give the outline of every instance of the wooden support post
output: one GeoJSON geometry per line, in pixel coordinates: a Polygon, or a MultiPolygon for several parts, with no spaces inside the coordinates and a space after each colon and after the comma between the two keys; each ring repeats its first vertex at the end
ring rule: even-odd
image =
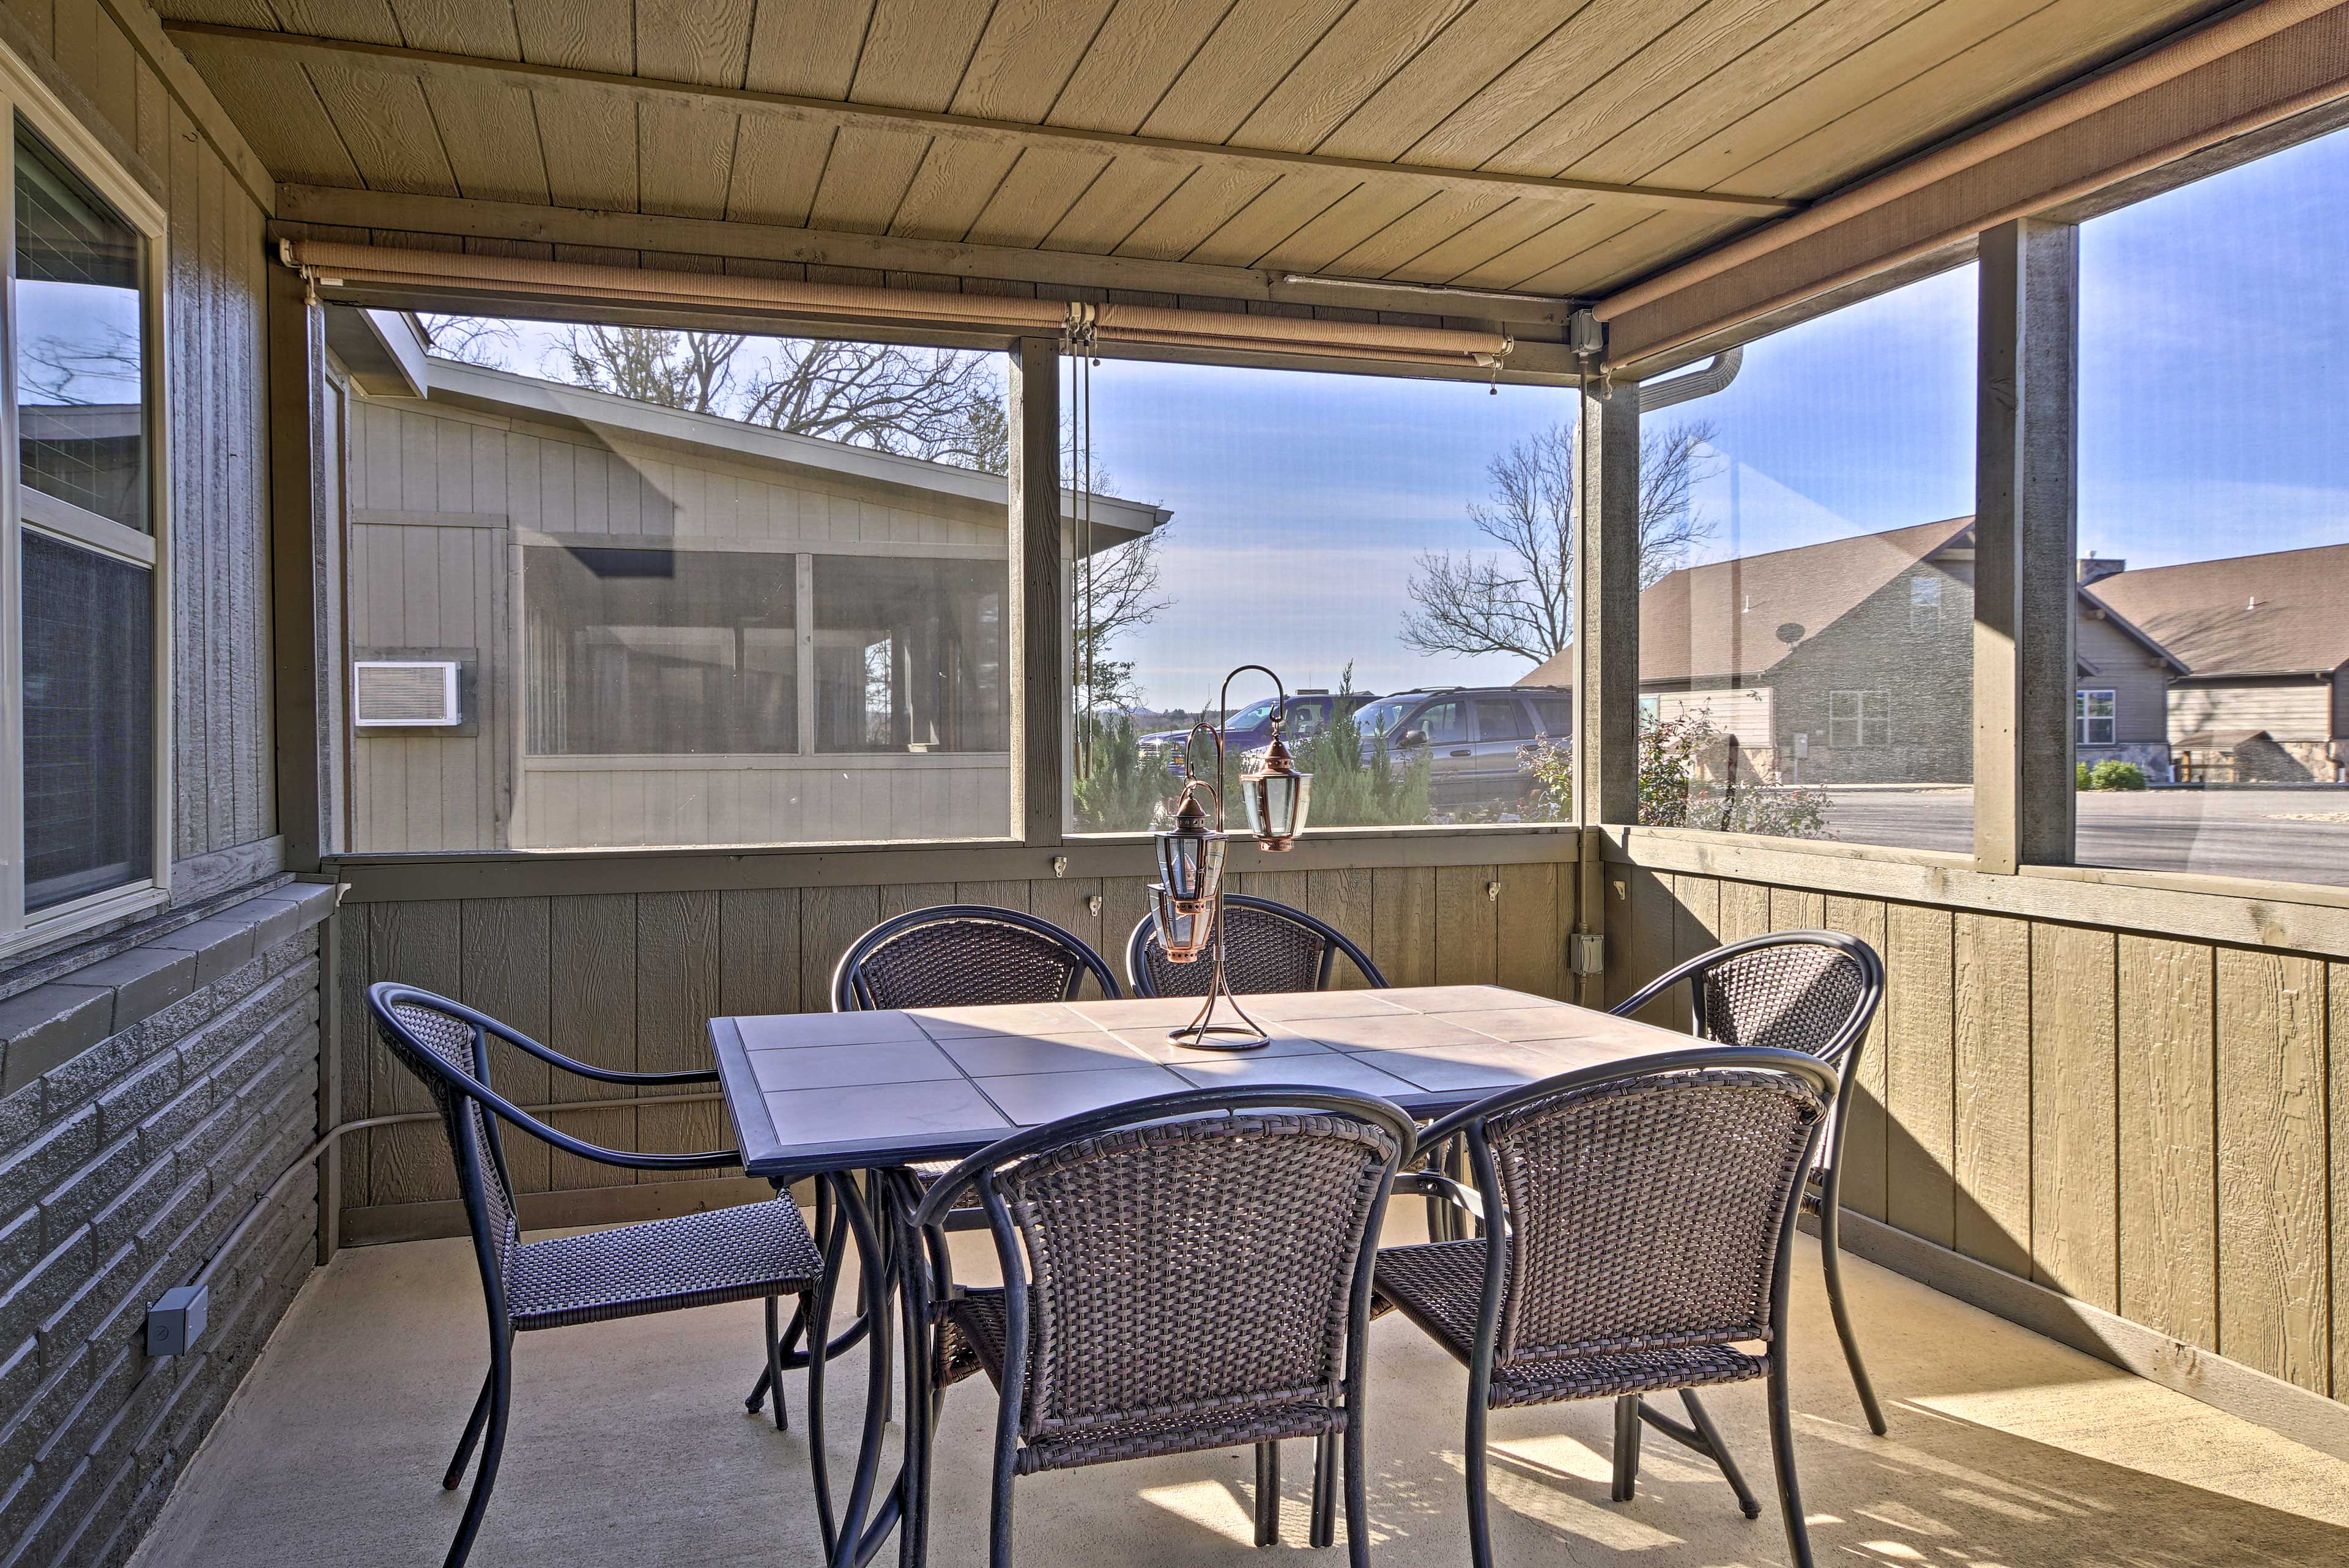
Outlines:
{"type": "Polygon", "coordinates": [[[2012,873],[2024,863],[2064,864],[2073,860],[2075,811],[2073,748],[2076,664],[2074,615],[2076,545],[2077,230],[2071,224],[2020,219],[1984,232],[1980,244],[1974,673],[1975,861],[1982,872],[2012,873]]]}
{"type": "Polygon", "coordinates": [[[325,425],[324,315],[298,273],[271,264],[266,296],[271,583],[277,817],[288,871],[316,871],[322,854],[337,848],[334,834],[339,769],[340,665],[336,610],[339,602],[338,471],[328,471],[338,448],[325,425]]]}
{"type": "Polygon", "coordinates": [[[1022,338],[1010,353],[1008,383],[1010,427],[1009,654],[1014,831],[1030,847],[1056,848],[1062,840],[1068,768],[1063,620],[1060,456],[1060,353],[1056,339],[1022,338]]]}
{"type": "Polygon", "coordinates": [[[1636,389],[1626,384],[1584,390],[1574,455],[1578,519],[1573,560],[1575,707],[1574,789],[1578,820],[1586,825],[1637,823],[1640,420],[1636,389]]]}

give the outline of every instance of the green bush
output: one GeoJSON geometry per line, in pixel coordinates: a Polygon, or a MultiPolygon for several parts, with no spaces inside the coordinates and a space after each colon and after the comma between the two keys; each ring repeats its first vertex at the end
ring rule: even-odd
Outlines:
{"type": "Polygon", "coordinates": [[[1087,765],[1073,781],[1074,814],[1080,829],[1094,831],[1137,831],[1150,829],[1163,799],[1173,795],[1179,785],[1155,758],[1146,767],[1138,750],[1139,735],[1130,717],[1123,715],[1105,720],[1082,714],[1077,717],[1081,739],[1087,741],[1087,765]]]}
{"type": "MultiPolygon", "coordinates": [[[[1824,790],[1802,786],[1737,782],[1723,789],[1699,780],[1699,758],[1724,750],[1724,738],[1705,710],[1669,719],[1641,718],[1639,758],[1640,822],[1647,826],[1706,828],[1716,830],[1806,839],[1832,839],[1827,819],[1828,798],[1824,790]]],[[[1571,746],[1562,741],[1538,741],[1520,751],[1523,767],[1537,779],[1540,805],[1559,820],[1572,820],[1571,746]]]]}
{"type": "Polygon", "coordinates": [[[1352,714],[1352,667],[1350,662],[1342,673],[1330,722],[1319,734],[1294,748],[1295,766],[1312,776],[1309,824],[1315,827],[1423,825],[1431,821],[1430,762],[1425,753],[1399,762],[1390,755],[1384,738],[1374,739],[1365,758],[1360,728],[1352,714]]]}
{"type": "Polygon", "coordinates": [[[2075,765],[2075,790],[2085,791],[2092,788],[2090,765],[2085,761],[2077,761],[2075,765]]]}
{"type": "Polygon", "coordinates": [[[2136,763],[2115,759],[2097,763],[2089,773],[2089,786],[2097,790],[2126,791],[2142,791],[2147,788],[2147,778],[2143,769],[2136,763]]]}

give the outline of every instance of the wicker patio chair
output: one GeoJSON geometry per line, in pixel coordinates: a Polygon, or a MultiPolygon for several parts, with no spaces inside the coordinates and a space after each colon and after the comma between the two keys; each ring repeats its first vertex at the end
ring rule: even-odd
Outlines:
{"type": "MultiPolygon", "coordinates": [[[[839,959],[832,982],[832,1008],[836,1012],[1074,1000],[1090,975],[1107,998],[1123,995],[1106,965],[1089,944],[1058,925],[1020,911],[978,904],[948,904],[915,909],[885,919],[859,936],[839,959]]],[[[805,1313],[797,1313],[782,1332],[777,1364],[786,1369],[802,1364],[805,1353],[796,1347],[807,1330],[805,1313]]],[[[860,1340],[869,1326],[861,1314],[830,1345],[827,1355],[837,1355],[860,1340]]],[[[758,1411],[773,1377],[763,1370],[745,1401],[746,1408],[758,1411]]],[[[948,1169],[948,1162],[922,1162],[907,1169],[918,1182],[932,1180],[948,1169]]],[[[843,1251],[826,1237],[827,1284],[836,1280],[843,1251]]],[[[819,1191],[819,1216],[823,1217],[826,1194],[819,1191]]]]}
{"type": "MultiPolygon", "coordinates": [[[[1642,1421],[1717,1462],[1749,1519],[1761,1511],[1694,1389],[1710,1385],[1767,1377],[1772,1443],[1785,1532],[1796,1568],[1812,1568],[1793,1454],[1787,1385],[1786,1306],[1792,1242],[1805,1171],[1818,1142],[1837,1082],[1830,1068],[1800,1052],[1713,1047],[1588,1068],[1504,1091],[1437,1121],[1422,1135],[1430,1143],[1455,1137],[1464,1142],[1475,1188],[1453,1195],[1488,1219],[1485,1236],[1382,1250],[1376,1264],[1376,1291],[1468,1367],[1465,1472],[1473,1568],[1491,1568],[1486,1496],[1486,1423],[1490,1408],[1610,1397],[1615,1399],[1614,1498],[1633,1495],[1642,1421]],[[1687,1426],[1646,1407],[1641,1394],[1678,1390],[1690,1418],[1687,1426]]],[[[1449,1176],[1418,1171],[1413,1185],[1456,1185],[1449,1176]]]]}
{"type": "Polygon", "coordinates": [[[885,919],[852,943],[833,972],[832,1004],[835,1012],[1075,1000],[1090,974],[1106,998],[1123,995],[1103,960],[1083,941],[1052,923],[1017,910],[974,904],[949,904],[914,910],[885,919]]]}
{"type": "MultiPolygon", "coordinates": [[[[767,1302],[765,1345],[774,1371],[778,1296],[795,1295],[804,1313],[819,1285],[822,1260],[799,1211],[787,1198],[534,1242],[523,1242],[498,1120],[502,1119],[571,1155],[605,1164],[662,1171],[718,1168],[740,1162],[736,1150],[657,1155],[617,1151],[585,1142],[547,1125],[501,1096],[490,1084],[489,1039],[499,1038],[568,1073],[612,1084],[670,1086],[716,1080],[716,1072],[645,1073],[620,1072],[574,1061],[470,1008],[430,993],[390,983],[370,985],[367,1003],[385,1045],[426,1084],[443,1119],[464,1202],[489,1316],[492,1364],[442,1485],[456,1488],[478,1439],[480,1468],[444,1568],[460,1568],[470,1553],[495,1481],[506,1434],[512,1377],[512,1340],[516,1333],[753,1299],[767,1302]]],[[[774,1418],[779,1430],[787,1421],[779,1392],[774,1418]]]]}
{"type": "MultiPolygon", "coordinates": [[[[914,1270],[917,1314],[936,1325],[927,1366],[938,1387],[982,1368],[998,1387],[990,1544],[991,1568],[1011,1562],[1013,1479],[1041,1471],[1250,1443],[1257,1449],[1256,1541],[1265,1546],[1278,1538],[1279,1440],[1305,1437],[1317,1442],[1311,1535],[1317,1548],[1333,1538],[1340,1444],[1350,1560],[1368,1563],[1363,1459],[1367,1334],[1375,1243],[1395,1171],[1414,1146],[1408,1115],[1375,1097],[1307,1087],[1193,1090],[1134,1102],[1019,1132],[960,1162],[930,1188],[912,1223],[929,1237],[966,1191],[976,1191],[988,1219],[1005,1285],[964,1289],[914,1270]]],[[[913,1399],[924,1426],[906,1439],[916,1464],[909,1551],[921,1561],[935,1399],[913,1399]]]]}
{"type": "MultiPolygon", "coordinates": [[[[1234,993],[1251,994],[1330,989],[1335,974],[1335,959],[1342,953],[1372,988],[1385,988],[1389,983],[1365,952],[1336,928],[1301,910],[1271,900],[1239,894],[1226,894],[1223,911],[1227,983],[1234,993]]],[[[1168,959],[1156,936],[1154,922],[1146,915],[1133,930],[1126,947],[1125,967],[1133,993],[1139,996],[1203,995],[1209,986],[1212,965],[1205,963],[1175,964],[1168,959]]]]}
{"type": "Polygon", "coordinates": [[[1672,968],[1612,1010],[1618,1016],[1631,1016],[1683,982],[1697,1035],[1725,1045],[1800,1050],[1838,1069],[1836,1105],[1820,1159],[1807,1177],[1804,1206],[1819,1218],[1822,1265],[1835,1327],[1867,1422],[1878,1436],[1889,1429],[1863,1361],[1841,1278],[1839,1236],[1844,1146],[1866,1038],[1885,991],[1883,962],[1869,944],[1842,932],[1813,930],[1771,934],[1724,945],[1672,968]]]}

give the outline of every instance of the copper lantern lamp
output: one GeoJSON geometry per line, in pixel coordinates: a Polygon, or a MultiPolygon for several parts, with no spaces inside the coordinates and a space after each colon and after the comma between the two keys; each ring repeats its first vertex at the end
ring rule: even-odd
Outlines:
{"type": "Polygon", "coordinates": [[[1253,669],[1275,680],[1277,695],[1269,742],[1257,766],[1239,778],[1250,834],[1267,852],[1286,851],[1307,824],[1311,776],[1296,769],[1280,734],[1286,717],[1286,690],[1278,675],[1262,665],[1245,665],[1226,675],[1217,701],[1217,724],[1196,723],[1186,738],[1184,758],[1185,780],[1172,810],[1173,826],[1154,835],[1160,881],[1150,887],[1152,914],[1159,944],[1170,963],[1187,964],[1206,959],[1213,967],[1204,1004],[1190,1023],[1168,1031],[1169,1040],[1193,1048],[1231,1051],[1258,1049],[1269,1043],[1265,1031],[1240,1006],[1226,984],[1222,913],[1224,872],[1228,845],[1221,786],[1225,763],[1228,688],[1233,678],[1253,669]],[[1213,781],[1195,771],[1201,736],[1213,744],[1213,781]],[[1226,1001],[1237,1022],[1216,1022],[1217,1003],[1226,1001]]]}

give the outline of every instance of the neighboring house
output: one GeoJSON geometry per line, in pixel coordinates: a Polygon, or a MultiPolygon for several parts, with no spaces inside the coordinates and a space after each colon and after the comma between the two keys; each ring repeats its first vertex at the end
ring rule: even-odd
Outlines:
{"type": "MultiPolygon", "coordinates": [[[[490,369],[410,356],[404,395],[352,396],[348,500],[351,658],[356,662],[457,664],[457,724],[372,726],[355,700],[352,848],[364,851],[952,839],[1009,831],[1007,482],[1004,477],[692,414],[490,369]]],[[[1113,549],[1167,521],[1164,510],[1095,496],[1094,546],[1113,549]]]]}
{"type": "Polygon", "coordinates": [[[2349,543],[2131,571],[2122,568],[2095,580],[2094,594],[2182,659],[2187,670],[2168,690],[2168,739],[2183,769],[2215,782],[2338,780],[2349,746],[2349,543]]]}
{"type": "MultiPolygon", "coordinates": [[[[1701,711],[1735,743],[1741,760],[1765,776],[1809,783],[1969,783],[1972,773],[1973,530],[1970,516],[1676,570],[1642,593],[1640,637],[1642,708],[1662,719],[1701,711]]],[[[2078,721],[2089,742],[2085,757],[2138,757],[2158,769],[2165,738],[2163,684],[2182,668],[2159,645],[2080,589],[2078,721]]],[[[1525,676],[1523,684],[1570,684],[1572,661],[1563,654],[1525,676]]]]}

